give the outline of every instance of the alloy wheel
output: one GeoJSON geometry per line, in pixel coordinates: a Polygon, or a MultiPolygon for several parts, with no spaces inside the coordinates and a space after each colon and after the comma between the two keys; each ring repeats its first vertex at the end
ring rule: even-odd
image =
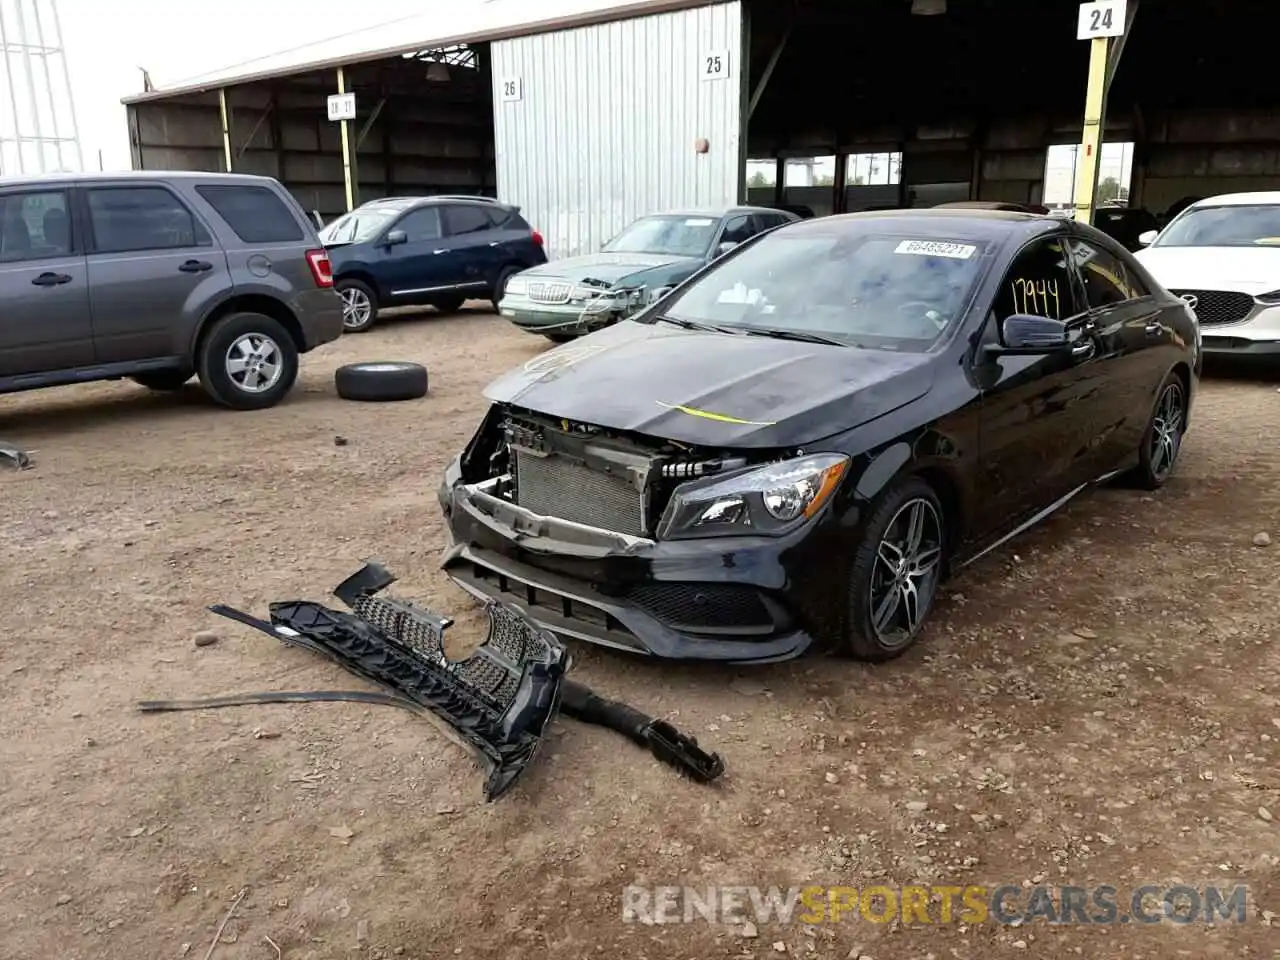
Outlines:
{"type": "Polygon", "coordinates": [[[341,291],[343,306],[343,324],[346,329],[360,329],[368,323],[372,313],[372,305],[369,298],[365,292],[355,287],[350,287],[341,291]]]}
{"type": "Polygon", "coordinates": [[[274,340],[264,334],[243,334],[233,342],[226,353],[225,368],[229,378],[240,389],[248,393],[263,393],[274,387],[283,376],[285,365],[281,350],[274,340]]]}
{"type": "Polygon", "coordinates": [[[918,632],[931,605],[940,580],[943,537],[943,527],[936,507],[929,500],[918,497],[907,501],[899,507],[886,529],[877,548],[869,595],[871,624],[881,644],[887,649],[897,649],[910,643],[918,632]]]}
{"type": "Polygon", "coordinates": [[[1160,395],[1152,423],[1149,455],[1152,475],[1159,480],[1166,478],[1173,468],[1179,452],[1185,423],[1185,395],[1181,383],[1169,383],[1160,395]]]}

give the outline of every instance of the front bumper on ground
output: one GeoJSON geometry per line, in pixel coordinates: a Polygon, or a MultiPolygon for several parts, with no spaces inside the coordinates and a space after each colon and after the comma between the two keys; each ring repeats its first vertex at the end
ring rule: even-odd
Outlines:
{"type": "Polygon", "coordinates": [[[555,634],[660,658],[741,662],[769,662],[797,657],[812,645],[812,636],[796,622],[780,595],[789,581],[781,558],[798,547],[804,531],[788,537],[744,537],[710,546],[704,541],[655,542],[539,515],[486,492],[484,484],[466,485],[448,477],[439,494],[453,542],[442,558],[442,568],[456,584],[479,599],[510,604],[555,634]]]}

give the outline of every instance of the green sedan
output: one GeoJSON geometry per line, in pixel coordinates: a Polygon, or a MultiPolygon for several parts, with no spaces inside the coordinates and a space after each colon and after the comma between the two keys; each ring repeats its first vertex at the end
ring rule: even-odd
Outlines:
{"type": "Polygon", "coordinates": [[[717,257],[759,233],[799,219],[795,214],[770,208],[740,206],[713,210],[678,211],[641,217],[608,242],[599,253],[557,260],[522,271],[508,280],[499,307],[500,313],[525,331],[562,342],[618,321],[657,299],[717,257]]]}

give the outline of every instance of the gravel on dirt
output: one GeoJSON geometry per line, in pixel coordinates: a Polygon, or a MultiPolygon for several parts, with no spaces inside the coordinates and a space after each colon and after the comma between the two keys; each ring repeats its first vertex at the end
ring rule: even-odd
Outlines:
{"type": "Polygon", "coordinates": [[[1156,495],[1109,488],[1091,493],[951,582],[920,645],[897,662],[875,667],[820,657],[750,671],[659,665],[575,644],[576,674],[602,692],[674,721],[725,757],[729,773],[717,788],[697,787],[607,731],[557,720],[544,750],[512,795],[484,805],[479,775],[461,751],[418,717],[376,706],[320,702],[141,716],[135,701],[276,689],[350,688],[354,680],[334,666],[217,619],[204,608],[218,601],[261,613],[272,599],[320,598],[370,556],[403,577],[394,590],[458,618],[450,633],[461,648],[482,638],[479,610],[437,570],[445,538],[435,494],[442,468],[477,426],[485,381],[548,347],[479,307],[390,321],[306,356],[296,392],[280,407],[252,414],[219,410],[194,385],[159,395],[125,381],[0,397],[0,438],[39,452],[33,470],[0,472],[0,575],[6,632],[0,666],[0,954],[18,960],[203,956],[239,890],[249,888],[218,942],[215,960],[359,958],[644,957],[1000,958],[1004,956],[1157,958],[1271,956],[1280,880],[1280,579],[1272,550],[1254,548],[1258,531],[1280,530],[1280,397],[1272,380],[1206,378],[1175,480],[1156,495]],[[1247,923],[1022,926],[843,922],[809,926],[753,916],[747,924],[623,922],[624,886],[1032,884],[1248,884],[1251,898],[1247,923]],[[332,384],[338,364],[389,356],[430,364],[433,391],[422,401],[370,406],[339,401],[332,384]]]}

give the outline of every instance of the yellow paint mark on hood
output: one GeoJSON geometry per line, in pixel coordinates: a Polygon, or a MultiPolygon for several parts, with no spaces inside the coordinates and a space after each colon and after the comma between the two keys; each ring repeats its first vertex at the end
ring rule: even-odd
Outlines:
{"type": "Polygon", "coordinates": [[[719,422],[736,425],[771,426],[777,423],[772,421],[761,422],[741,419],[724,414],[708,411],[677,404],[668,403],[660,401],[656,401],[659,405],[668,409],[676,410],[689,415],[719,422]]]}

